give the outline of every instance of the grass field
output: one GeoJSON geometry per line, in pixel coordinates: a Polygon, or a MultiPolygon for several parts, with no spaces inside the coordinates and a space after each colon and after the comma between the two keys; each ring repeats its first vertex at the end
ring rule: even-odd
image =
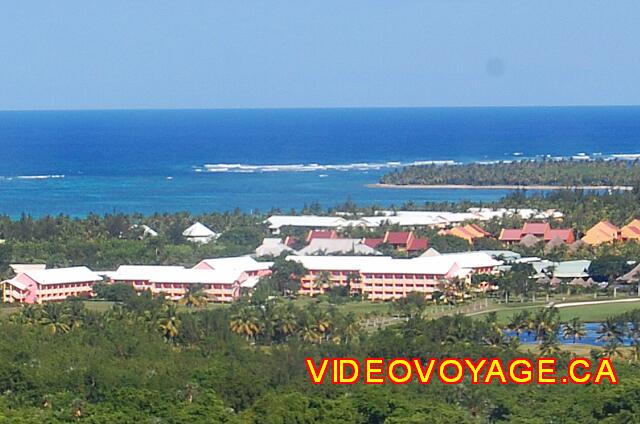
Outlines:
{"type": "MultiPolygon", "coordinates": [[[[585,322],[597,322],[605,320],[608,316],[617,315],[635,309],[640,309],[640,302],[631,302],[627,303],[604,303],[600,305],[588,305],[559,308],[561,321],[567,321],[572,318],[576,317],[585,322]]],[[[521,305],[517,304],[507,305],[501,304],[494,307],[487,311],[474,315],[474,318],[481,318],[491,310],[496,310],[499,323],[506,324],[510,321],[513,315],[524,310],[528,310],[533,312],[537,309],[544,307],[543,303],[534,305],[529,304],[521,305]]]]}

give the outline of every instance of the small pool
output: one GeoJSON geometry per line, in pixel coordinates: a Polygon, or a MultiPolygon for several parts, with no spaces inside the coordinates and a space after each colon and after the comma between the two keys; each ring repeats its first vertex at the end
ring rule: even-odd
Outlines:
{"type": "MultiPolygon", "coordinates": [[[[605,340],[598,340],[602,323],[597,322],[595,323],[585,323],[584,328],[586,332],[586,335],[576,340],[576,343],[598,346],[606,344],[605,340]]],[[[521,342],[525,344],[536,344],[535,335],[536,334],[532,333],[526,332],[521,333],[519,337],[521,342]]],[[[573,344],[573,338],[564,339],[562,334],[564,326],[562,326],[558,332],[558,342],[562,344],[573,344]]],[[[518,335],[516,331],[512,330],[505,330],[504,334],[510,337],[514,337],[518,335]]],[[[631,345],[631,339],[624,335],[622,338],[624,347],[631,345]]]]}

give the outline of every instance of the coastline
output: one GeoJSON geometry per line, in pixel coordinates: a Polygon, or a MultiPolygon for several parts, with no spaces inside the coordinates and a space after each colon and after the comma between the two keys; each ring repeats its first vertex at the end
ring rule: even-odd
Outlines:
{"type": "Polygon", "coordinates": [[[513,190],[573,190],[577,189],[584,190],[606,190],[629,191],[634,188],[630,186],[608,186],[604,185],[596,186],[568,186],[546,185],[476,185],[454,184],[435,184],[431,185],[421,184],[412,184],[400,185],[392,184],[376,183],[374,184],[367,184],[366,187],[371,188],[398,189],[460,189],[513,190]]]}

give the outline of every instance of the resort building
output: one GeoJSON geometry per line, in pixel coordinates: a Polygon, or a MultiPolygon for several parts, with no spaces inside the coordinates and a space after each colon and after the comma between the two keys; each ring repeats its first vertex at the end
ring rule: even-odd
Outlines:
{"type": "Polygon", "coordinates": [[[290,253],[294,251],[291,247],[286,244],[281,238],[264,238],[262,244],[256,248],[255,253],[256,257],[276,257],[284,252],[288,252],[290,253]]]}
{"type": "Polygon", "coordinates": [[[409,259],[396,259],[386,256],[290,256],[286,259],[301,263],[309,272],[301,280],[300,294],[312,296],[323,292],[333,286],[344,286],[349,285],[351,293],[365,296],[371,300],[388,300],[401,298],[412,292],[422,293],[430,299],[432,292],[442,290],[444,282],[457,278],[468,279],[474,273],[492,273],[502,262],[495,260],[485,253],[475,252],[459,253],[409,259]]]}
{"type": "Polygon", "coordinates": [[[381,245],[387,245],[404,252],[414,252],[423,251],[428,249],[428,240],[426,239],[416,238],[412,231],[406,232],[399,232],[387,231],[382,239],[366,239],[362,242],[370,247],[375,248],[381,245]]]}
{"type": "Polygon", "coordinates": [[[525,237],[532,240],[533,236],[539,241],[543,241],[547,243],[554,239],[560,241],[565,244],[572,244],[575,240],[575,235],[573,229],[552,229],[549,223],[525,223],[522,229],[502,229],[500,234],[498,240],[506,244],[514,244],[522,242],[525,237]]]}
{"type": "Polygon", "coordinates": [[[17,275],[24,272],[33,271],[43,270],[46,269],[46,264],[11,264],[9,265],[14,275],[17,275]]]}
{"type": "Polygon", "coordinates": [[[92,288],[95,283],[102,281],[101,277],[85,266],[65,268],[26,270],[19,272],[14,278],[2,282],[2,290],[3,302],[14,303],[24,303],[31,304],[49,301],[61,301],[71,297],[91,297],[93,293],[92,288]]]}
{"type": "Polygon", "coordinates": [[[556,286],[562,283],[587,287],[593,284],[589,270],[591,263],[589,260],[574,260],[570,261],[554,262],[545,260],[531,263],[535,271],[533,278],[537,279],[538,284],[542,285],[549,284],[552,286],[556,286]]]}
{"type": "Polygon", "coordinates": [[[625,226],[621,228],[620,234],[623,241],[632,241],[630,240],[640,241],[640,219],[634,219],[625,226]]]}
{"type": "Polygon", "coordinates": [[[609,243],[621,239],[620,229],[615,225],[608,221],[605,220],[598,223],[589,229],[581,240],[588,245],[593,246],[605,243],[609,243]]]}
{"type": "Polygon", "coordinates": [[[273,266],[273,262],[261,262],[256,260],[249,256],[240,256],[238,257],[224,257],[212,259],[207,259],[203,260],[194,266],[193,269],[210,270],[218,270],[216,271],[230,270],[244,273],[250,277],[261,277],[271,274],[271,267],[273,266]]]}
{"type": "Polygon", "coordinates": [[[374,229],[386,225],[395,225],[409,229],[426,228],[447,228],[459,225],[469,221],[488,221],[494,218],[501,218],[505,216],[519,216],[524,219],[559,220],[564,216],[562,212],[552,209],[541,211],[534,209],[508,209],[471,208],[464,212],[432,211],[398,211],[388,210],[378,211],[374,216],[364,216],[349,220],[341,216],[291,215],[272,215],[265,221],[273,234],[280,234],[282,227],[302,227],[310,229],[332,229],[336,230],[341,228],[358,227],[374,229]]]}
{"type": "Polygon", "coordinates": [[[308,245],[297,252],[298,255],[320,255],[341,254],[364,255],[381,255],[381,253],[364,243],[362,239],[336,238],[314,238],[308,245]]]}
{"type": "Polygon", "coordinates": [[[338,217],[333,217],[309,215],[303,215],[299,216],[293,215],[274,215],[265,220],[273,234],[279,234],[282,227],[300,227],[316,229],[329,228],[335,229],[344,226],[347,222],[344,218],[338,217]]]}
{"type": "Polygon", "coordinates": [[[163,295],[170,300],[177,300],[181,298],[190,290],[197,289],[202,291],[211,302],[231,302],[239,297],[242,284],[250,278],[247,274],[236,269],[222,269],[218,270],[208,269],[187,269],[177,266],[145,266],[125,265],[119,267],[117,271],[110,275],[110,281],[114,283],[129,284],[137,291],[149,290],[154,295],[163,295]]]}
{"type": "Polygon", "coordinates": [[[336,231],[334,230],[310,230],[305,240],[308,243],[316,239],[337,239],[338,235],[336,231]]]}
{"type": "Polygon", "coordinates": [[[191,242],[204,244],[212,241],[216,239],[219,235],[210,229],[200,222],[197,222],[184,230],[183,235],[187,240],[191,242]]]}
{"type": "Polygon", "coordinates": [[[456,226],[450,229],[446,230],[441,230],[438,234],[445,235],[449,235],[461,238],[466,240],[469,244],[473,244],[475,240],[480,238],[491,237],[491,234],[476,224],[468,224],[463,226],[456,226]]]}

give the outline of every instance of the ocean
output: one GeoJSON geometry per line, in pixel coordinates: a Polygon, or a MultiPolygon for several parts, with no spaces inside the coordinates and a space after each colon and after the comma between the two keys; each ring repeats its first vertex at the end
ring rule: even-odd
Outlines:
{"type": "Polygon", "coordinates": [[[571,156],[581,154],[593,157],[640,154],[640,107],[558,107],[554,108],[452,108],[227,110],[49,111],[0,112],[0,212],[15,217],[24,212],[36,216],[63,213],[79,217],[88,213],[139,212],[144,213],[184,211],[195,213],[240,209],[244,211],[266,211],[276,207],[285,212],[316,201],[326,208],[350,199],[358,204],[399,205],[408,201],[491,201],[507,194],[507,190],[425,190],[368,188],[367,184],[378,182],[381,175],[404,164],[428,161],[481,162],[547,156],[571,156]]]}

